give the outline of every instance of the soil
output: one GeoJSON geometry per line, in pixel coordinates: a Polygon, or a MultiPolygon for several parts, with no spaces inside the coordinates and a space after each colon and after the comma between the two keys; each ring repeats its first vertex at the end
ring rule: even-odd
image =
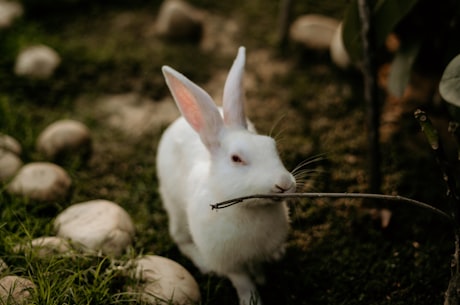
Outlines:
{"type": "MultiPolygon", "coordinates": [[[[310,159],[307,176],[300,181],[299,192],[366,192],[368,188],[368,153],[361,77],[359,71],[342,71],[332,65],[327,52],[313,52],[291,44],[282,52],[275,46],[277,3],[240,3],[240,8],[205,1],[193,3],[207,11],[206,32],[201,44],[170,42],[155,37],[152,30],[159,4],[134,1],[131,5],[116,1],[111,5],[83,1],[39,2],[28,0],[28,12],[15,28],[8,30],[0,42],[7,55],[0,62],[5,71],[11,71],[16,50],[27,44],[42,40],[56,48],[63,57],[62,64],[54,77],[47,81],[31,81],[0,71],[0,130],[19,139],[25,149],[25,162],[42,158],[34,149],[35,136],[47,125],[58,119],[66,117],[81,120],[92,129],[94,144],[93,156],[87,165],[62,164],[70,171],[74,181],[74,190],[69,202],[59,202],[56,212],[72,203],[99,198],[112,200],[123,206],[136,221],[137,239],[133,247],[135,253],[152,253],[172,258],[185,266],[197,279],[202,290],[203,304],[235,304],[236,298],[229,281],[213,276],[201,275],[191,263],[180,254],[167,232],[167,219],[158,196],[155,169],[155,153],[160,133],[177,116],[160,72],[161,64],[173,66],[208,91],[219,104],[225,78],[239,44],[247,47],[247,68],[245,78],[247,94],[247,114],[260,133],[274,135],[287,168],[292,169],[302,161],[310,159]],[[263,4],[267,12],[260,12],[263,4]]],[[[290,201],[292,225],[286,256],[283,260],[267,266],[268,280],[261,294],[267,304],[441,304],[450,276],[450,258],[453,251],[453,237],[445,220],[422,209],[405,204],[344,199],[317,199],[290,201]]],[[[420,96],[421,88],[428,88],[425,82],[412,83],[410,91],[402,98],[389,97],[382,86],[382,193],[410,197],[446,210],[445,188],[433,155],[411,114],[419,106],[427,108],[440,131],[445,129],[444,108],[433,102],[432,91],[420,96]]],[[[313,1],[308,10],[297,3],[293,9],[296,14],[312,12],[338,17],[342,16],[343,6],[313,1]]],[[[56,214],[47,213],[36,216],[36,223],[50,221],[56,214]]],[[[34,235],[45,234],[48,227],[34,229],[34,235]]],[[[434,88],[433,79],[423,79],[434,88]]],[[[448,153],[452,154],[453,146],[448,145],[448,153]]]]}

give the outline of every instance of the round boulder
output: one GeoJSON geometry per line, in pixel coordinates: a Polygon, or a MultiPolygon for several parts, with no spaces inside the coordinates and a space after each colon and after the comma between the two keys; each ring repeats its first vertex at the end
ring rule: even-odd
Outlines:
{"type": "Polygon", "coordinates": [[[56,201],[64,199],[68,196],[71,184],[71,179],[63,168],[55,164],[44,162],[35,162],[24,165],[19,171],[8,186],[9,192],[15,194],[22,195],[33,200],[44,201],[56,201]]]}
{"type": "Polygon", "coordinates": [[[6,276],[0,279],[0,304],[27,304],[31,297],[31,292],[35,289],[35,285],[28,279],[16,276],[10,275],[12,276],[6,276]]]}
{"type": "Polygon", "coordinates": [[[37,150],[51,160],[63,160],[73,157],[77,157],[86,160],[90,156],[92,148],[92,143],[89,129],[82,123],[74,120],[67,119],[63,120],[60,120],[53,123],[46,127],[39,135],[37,141],[37,150]]]}
{"type": "Polygon", "coordinates": [[[172,304],[179,305],[194,304],[199,303],[201,297],[198,285],[192,275],[182,266],[176,262],[164,257],[152,255],[148,255],[139,258],[135,261],[136,267],[134,278],[143,281],[139,288],[142,295],[142,300],[150,304],[158,304],[158,300],[162,300],[171,301],[172,304]]]}
{"type": "Polygon", "coordinates": [[[120,256],[132,243],[134,238],[135,230],[132,220],[125,210],[115,203],[105,200],[93,200],[87,202],[79,203],[72,205],[60,213],[55,220],[54,225],[58,236],[62,238],[69,239],[71,243],[88,251],[101,251],[108,255],[120,256]]]}
{"type": "Polygon", "coordinates": [[[201,39],[203,32],[203,13],[183,0],[165,0],[161,6],[159,12],[155,26],[157,34],[161,37],[172,40],[191,41],[198,41],[201,39]]]}
{"type": "Polygon", "coordinates": [[[290,28],[290,38],[294,41],[299,43],[310,49],[321,51],[328,51],[334,34],[340,23],[336,19],[320,15],[310,14],[298,17],[292,24],[290,28]]]}
{"type": "Polygon", "coordinates": [[[21,51],[16,60],[15,66],[14,70],[16,75],[23,76],[35,79],[46,79],[52,76],[52,75],[61,62],[61,59],[58,53],[49,47],[44,45],[36,45],[27,48],[21,51]]]}

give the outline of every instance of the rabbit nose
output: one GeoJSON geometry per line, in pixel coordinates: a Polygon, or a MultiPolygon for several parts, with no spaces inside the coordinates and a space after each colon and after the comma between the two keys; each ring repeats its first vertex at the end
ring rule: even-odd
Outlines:
{"type": "Polygon", "coordinates": [[[285,175],[287,176],[283,176],[278,183],[277,182],[272,190],[272,191],[276,193],[283,193],[290,192],[288,193],[295,192],[296,184],[295,179],[290,175],[285,175]]]}

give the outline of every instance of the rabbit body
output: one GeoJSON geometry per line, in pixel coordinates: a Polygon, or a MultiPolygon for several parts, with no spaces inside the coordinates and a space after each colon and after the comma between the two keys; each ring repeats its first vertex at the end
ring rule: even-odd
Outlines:
{"type": "Polygon", "coordinates": [[[244,65],[244,47],[240,50],[227,79],[224,93],[223,110],[219,110],[210,97],[203,90],[179,73],[168,67],[162,69],[171,92],[183,115],[167,128],[160,141],[157,154],[157,168],[163,205],[168,214],[170,234],[183,254],[190,258],[202,272],[214,272],[229,278],[237,291],[241,304],[261,304],[254,282],[263,283],[264,278],[261,269],[261,263],[280,258],[283,253],[289,226],[288,210],[285,203],[259,199],[249,200],[234,206],[216,211],[211,209],[211,204],[238,197],[257,194],[289,192],[295,191],[295,180],[280,161],[274,140],[268,136],[258,135],[247,123],[242,106],[241,78],[244,65]]]}

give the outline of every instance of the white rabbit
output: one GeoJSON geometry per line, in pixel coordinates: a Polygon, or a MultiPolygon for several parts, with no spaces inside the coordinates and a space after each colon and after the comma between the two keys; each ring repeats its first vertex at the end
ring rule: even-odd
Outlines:
{"type": "Polygon", "coordinates": [[[261,200],[250,200],[228,208],[217,211],[211,209],[210,204],[242,196],[266,193],[275,193],[294,192],[296,188],[295,178],[286,170],[279,157],[274,139],[270,137],[256,134],[248,125],[244,110],[244,92],[242,83],[245,60],[245,48],[241,46],[225,83],[223,99],[223,111],[219,110],[210,96],[202,89],[181,74],[169,67],[163,66],[162,70],[168,86],[183,116],[171,124],[164,133],[159,144],[157,156],[157,166],[161,197],[169,218],[169,229],[171,235],[183,254],[190,258],[202,272],[212,272],[228,277],[237,291],[241,305],[261,304],[255,283],[262,284],[264,278],[260,268],[262,263],[280,258],[284,251],[284,244],[287,237],[289,225],[288,209],[285,203],[279,201],[261,200]]]}

